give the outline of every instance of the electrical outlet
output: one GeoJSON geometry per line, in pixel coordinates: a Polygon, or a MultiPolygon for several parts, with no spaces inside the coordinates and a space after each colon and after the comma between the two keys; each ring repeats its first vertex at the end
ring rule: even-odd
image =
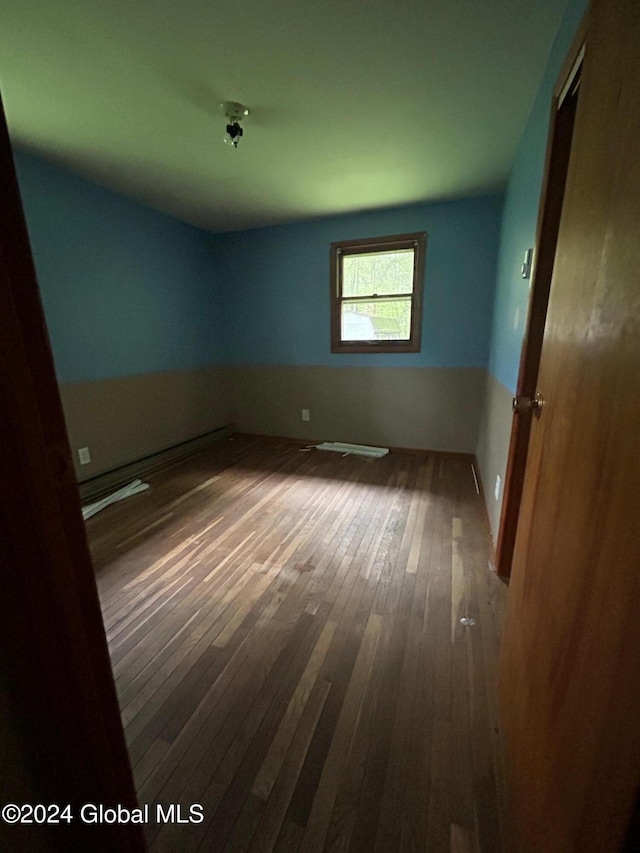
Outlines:
{"type": "Polygon", "coordinates": [[[308,409],[302,409],[301,416],[301,420],[305,422],[309,422],[310,420],[310,410],[308,409]]]}
{"type": "Polygon", "coordinates": [[[81,465],[89,464],[91,460],[89,448],[88,447],[78,448],[78,456],[81,465]]]}
{"type": "Polygon", "coordinates": [[[494,491],[496,502],[499,498],[500,494],[501,483],[501,479],[499,475],[497,475],[495,485],[495,489],[494,491]]]}

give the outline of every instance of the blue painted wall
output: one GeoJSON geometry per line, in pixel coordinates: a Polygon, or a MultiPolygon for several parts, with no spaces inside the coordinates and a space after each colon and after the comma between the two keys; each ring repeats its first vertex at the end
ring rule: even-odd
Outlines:
{"type": "Polygon", "coordinates": [[[347,365],[464,367],[487,366],[500,225],[503,200],[501,194],[417,205],[317,220],[303,223],[214,236],[210,237],[213,253],[221,263],[227,291],[223,307],[228,362],[239,364],[347,365]],[[329,245],[334,241],[423,230],[428,234],[421,352],[416,354],[330,354],[330,330],[329,245]]]}
{"type": "Polygon", "coordinates": [[[185,369],[219,363],[469,367],[487,365],[492,305],[503,198],[495,195],[342,216],[286,226],[219,235],[207,234],[91,183],[19,148],[13,150],[59,381],[93,380],[171,369],[185,369]],[[329,341],[329,244],[334,240],[426,230],[428,235],[421,353],[389,355],[331,355],[329,341]]]}
{"type": "Polygon", "coordinates": [[[520,268],[525,250],[534,246],[538,209],[543,175],[552,93],[559,72],[588,4],[588,0],[570,0],[550,54],[542,80],[514,161],[506,194],[501,238],[488,370],[511,392],[515,392],[529,295],[528,282],[520,277],[520,268]],[[520,321],[514,325],[517,312],[520,321]]]}
{"type": "Polygon", "coordinates": [[[218,363],[470,367],[487,367],[510,391],[515,388],[528,296],[528,285],[518,275],[524,250],[533,244],[544,160],[551,93],[559,68],[587,4],[587,0],[570,0],[513,165],[506,196],[494,195],[355,214],[278,227],[212,236],[90,183],[23,150],[16,149],[16,165],[60,381],[89,380],[170,369],[182,369],[218,363]],[[329,244],[333,241],[419,230],[428,231],[422,346],[421,353],[386,355],[334,355],[329,352],[329,244]]]}
{"type": "Polygon", "coordinates": [[[219,362],[223,351],[219,305],[219,284],[210,254],[207,234],[89,182],[20,149],[14,148],[18,178],[59,381],[90,380],[172,369],[186,369],[219,362]]]}

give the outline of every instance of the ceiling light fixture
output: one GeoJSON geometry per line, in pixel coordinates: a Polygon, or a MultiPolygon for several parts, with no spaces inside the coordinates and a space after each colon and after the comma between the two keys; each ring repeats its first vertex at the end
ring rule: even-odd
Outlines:
{"type": "Polygon", "coordinates": [[[249,114],[249,109],[239,102],[228,101],[220,104],[220,109],[227,119],[226,132],[224,139],[225,143],[230,144],[233,148],[237,148],[240,139],[243,135],[243,129],[240,122],[249,114]]]}

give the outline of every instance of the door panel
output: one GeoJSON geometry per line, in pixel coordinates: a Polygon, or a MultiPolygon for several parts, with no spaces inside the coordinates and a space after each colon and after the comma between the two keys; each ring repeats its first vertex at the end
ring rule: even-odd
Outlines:
{"type": "Polygon", "coordinates": [[[0,98],[0,183],[3,189],[0,210],[0,555],[2,581],[0,601],[0,640],[3,701],[16,748],[14,760],[7,761],[3,752],[0,773],[5,801],[19,803],[27,781],[41,804],[70,804],[74,820],[52,824],[34,823],[25,835],[21,826],[0,823],[0,849],[15,852],[43,849],[104,853],[138,853],[146,848],[139,824],[84,824],[77,816],[83,803],[136,807],[136,797],[119,710],[94,576],[48,337],[16,180],[8,131],[0,98]]]}
{"type": "Polygon", "coordinates": [[[534,419],[503,642],[500,696],[513,850],[519,851],[616,851],[632,810],[640,775],[640,400],[640,18],[635,0],[595,0],[589,22],[586,56],[537,386],[545,400],[540,419],[534,419]]]}

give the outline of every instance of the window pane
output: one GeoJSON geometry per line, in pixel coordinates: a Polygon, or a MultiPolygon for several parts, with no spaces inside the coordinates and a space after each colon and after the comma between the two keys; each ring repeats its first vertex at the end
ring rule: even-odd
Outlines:
{"type": "Polygon", "coordinates": [[[343,297],[356,296],[367,296],[397,294],[411,294],[413,286],[414,248],[403,249],[362,254],[345,254],[342,259],[342,293],[343,297]]]}
{"type": "Polygon", "coordinates": [[[409,340],[411,327],[411,297],[392,299],[379,299],[371,302],[361,301],[355,302],[343,301],[342,305],[341,328],[341,340],[346,341],[385,340],[409,340]]]}

